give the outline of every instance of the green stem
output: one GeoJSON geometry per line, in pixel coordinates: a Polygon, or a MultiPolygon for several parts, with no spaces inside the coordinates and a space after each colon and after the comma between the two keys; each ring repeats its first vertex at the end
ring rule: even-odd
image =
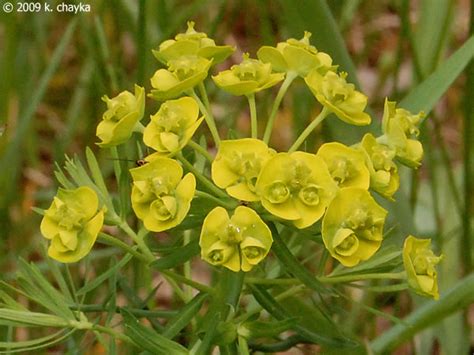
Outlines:
{"type": "Polygon", "coordinates": [[[432,327],[443,319],[457,311],[467,308],[474,302],[474,273],[460,280],[437,301],[433,300],[425,303],[414,311],[401,322],[384,332],[378,337],[371,342],[370,347],[374,354],[390,353],[391,350],[410,339],[417,333],[425,328],[432,327]]]}
{"type": "Polygon", "coordinates": [[[210,162],[212,163],[213,159],[213,158],[206,149],[199,144],[191,140],[188,142],[188,146],[190,147],[203,156],[210,162]]]}
{"type": "Polygon", "coordinates": [[[252,277],[246,277],[245,282],[248,283],[252,284],[271,285],[297,285],[301,284],[301,281],[295,278],[285,278],[271,279],[252,277]]]}
{"type": "Polygon", "coordinates": [[[113,160],[114,171],[117,183],[117,185],[120,180],[121,172],[120,159],[118,153],[117,147],[115,146],[114,146],[110,148],[111,155],[113,160]]]}
{"type": "Polygon", "coordinates": [[[149,261],[147,257],[140,253],[135,248],[112,236],[102,232],[99,235],[99,242],[103,241],[104,243],[105,244],[115,246],[136,257],[147,264],[149,261]]]}
{"type": "MultiPolygon", "coordinates": [[[[187,279],[192,279],[191,268],[191,264],[190,260],[188,260],[184,263],[183,268],[183,276],[187,279]]],[[[187,303],[191,300],[193,296],[192,293],[192,289],[191,287],[187,285],[184,290],[186,298],[186,303],[187,303]]],[[[185,232],[184,230],[183,246],[186,246],[191,240],[191,230],[186,230],[185,232]]]]}
{"type": "Polygon", "coordinates": [[[306,128],[300,135],[293,144],[287,152],[291,153],[297,150],[306,139],[314,130],[327,116],[330,112],[325,106],[319,114],[306,128]]]}
{"type": "Polygon", "coordinates": [[[206,86],[205,88],[204,82],[200,82],[198,85],[199,94],[200,94],[204,104],[208,112],[212,111],[211,110],[209,99],[207,93],[206,86]]]}
{"type": "Polygon", "coordinates": [[[329,277],[318,277],[318,281],[325,283],[336,283],[347,282],[367,280],[380,279],[405,279],[406,275],[405,271],[397,273],[384,273],[362,274],[348,275],[329,277]]]}
{"type": "Polygon", "coordinates": [[[292,82],[297,76],[297,74],[293,72],[288,72],[286,77],[281,86],[274,102],[267,124],[264,134],[263,141],[268,144],[271,137],[272,132],[275,119],[280,105],[283,98],[292,82]]]}
{"type": "Polygon", "coordinates": [[[251,137],[255,139],[258,137],[258,131],[257,114],[256,109],[255,94],[249,94],[251,95],[247,95],[250,110],[251,126],[251,137]]]}
{"type": "Polygon", "coordinates": [[[212,294],[215,292],[213,288],[210,287],[197,282],[187,278],[172,271],[168,270],[161,270],[160,272],[164,275],[165,275],[177,281],[192,287],[197,290],[210,294],[212,294]]]}
{"type": "Polygon", "coordinates": [[[118,332],[111,328],[106,327],[98,324],[94,324],[92,327],[92,330],[102,333],[108,334],[116,339],[119,339],[126,342],[130,344],[134,344],[130,338],[124,334],[118,332]]]}
{"type": "MultiPolygon", "coordinates": [[[[164,319],[175,317],[178,311],[162,310],[150,310],[134,308],[116,306],[115,309],[115,313],[120,313],[121,309],[125,308],[131,313],[139,317],[143,317],[166,318],[164,319]]],[[[107,312],[110,311],[107,307],[102,304],[72,304],[68,306],[71,310],[87,313],[107,312]]]]}
{"type": "Polygon", "coordinates": [[[146,258],[148,263],[149,263],[155,260],[155,257],[150,250],[144,241],[143,236],[139,235],[132,230],[126,221],[121,222],[119,226],[126,234],[130,236],[137,245],[142,251],[144,253],[144,257],[146,258]]]}
{"type": "Polygon", "coordinates": [[[194,195],[203,198],[205,198],[216,203],[217,204],[222,206],[230,210],[235,209],[238,205],[238,203],[234,203],[228,202],[220,198],[218,198],[212,195],[202,191],[196,190],[194,195]]]}
{"type": "MultiPolygon", "coordinates": [[[[306,285],[296,285],[281,293],[274,297],[275,300],[280,302],[287,298],[291,297],[306,289],[306,285]]],[[[259,313],[263,310],[263,306],[257,305],[254,309],[247,312],[234,319],[234,323],[240,323],[246,320],[259,313]]]]}
{"type": "Polygon", "coordinates": [[[228,198],[227,194],[214,185],[209,179],[200,172],[188,161],[187,161],[181,153],[178,153],[176,156],[179,161],[181,161],[186,168],[195,175],[196,178],[206,187],[216,195],[219,197],[224,198],[228,198]]]}
{"type": "Polygon", "coordinates": [[[204,118],[207,124],[213,138],[214,142],[217,147],[220,145],[220,138],[218,132],[213,115],[212,114],[210,109],[209,107],[209,111],[204,104],[194,91],[195,90],[191,90],[190,92],[189,90],[189,95],[195,99],[199,106],[200,110],[204,116],[204,118]]]}

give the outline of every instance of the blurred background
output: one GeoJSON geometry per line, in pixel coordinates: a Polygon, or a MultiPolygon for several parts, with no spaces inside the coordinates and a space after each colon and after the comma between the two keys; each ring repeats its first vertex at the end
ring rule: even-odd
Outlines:
{"type": "MultiPolygon", "coordinates": [[[[149,78],[160,66],[151,53],[162,41],[186,30],[186,20],[196,21],[196,30],[205,32],[217,42],[237,46],[235,54],[215,70],[221,70],[241,60],[241,54],[248,51],[253,58],[261,45],[273,45],[290,37],[302,38],[304,29],[312,32],[311,44],[330,55],[369,98],[370,112],[373,118],[372,130],[378,135],[385,97],[398,101],[432,73],[468,39],[473,11],[469,0],[386,0],[374,1],[352,0],[313,1],[307,0],[115,0],[89,0],[90,11],[76,14],[52,12],[24,13],[0,11],[0,272],[11,278],[19,257],[31,260],[40,260],[39,216],[32,211],[33,206],[47,208],[58,187],[54,177],[55,162],[61,167],[66,155],[84,157],[84,148],[89,145],[98,155],[105,170],[112,172],[108,152],[97,152],[95,128],[105,108],[100,98],[106,94],[110,97],[125,89],[132,90],[134,83],[150,88],[149,78]]],[[[396,195],[397,203],[389,205],[393,225],[399,235],[413,234],[432,238],[437,252],[446,255],[440,269],[440,288],[442,292],[472,270],[472,215],[473,195],[472,152],[473,146],[472,123],[466,126],[468,110],[474,105],[474,86],[463,73],[459,76],[436,106],[423,125],[421,139],[425,148],[423,166],[415,173],[403,170],[402,190],[396,195]]],[[[283,103],[271,144],[278,150],[285,150],[314,115],[318,103],[300,80],[292,88],[283,103]]],[[[453,316],[427,332],[424,338],[426,353],[465,353],[472,333],[468,325],[474,318],[472,307],[470,312],[453,316]]],[[[206,82],[222,137],[229,134],[246,135],[249,130],[249,120],[245,101],[217,91],[212,82],[206,82]]],[[[305,149],[313,152],[321,142],[335,139],[352,144],[357,142],[366,130],[346,125],[333,119],[309,139],[305,149]]],[[[268,114],[276,91],[257,96],[259,118],[268,114]]],[[[402,317],[414,306],[406,300],[397,304],[396,315],[402,317]]],[[[362,337],[372,338],[379,329],[366,329],[360,324],[362,337]]],[[[207,134],[207,128],[202,124],[200,134],[207,134]]],[[[53,8],[60,2],[49,1],[53,8]]]]}

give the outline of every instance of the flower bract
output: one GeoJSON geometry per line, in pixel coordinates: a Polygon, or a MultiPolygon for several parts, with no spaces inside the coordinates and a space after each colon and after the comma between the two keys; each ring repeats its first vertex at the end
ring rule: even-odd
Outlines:
{"type": "Polygon", "coordinates": [[[204,260],[213,265],[221,265],[235,272],[243,271],[248,272],[256,265],[263,260],[270,250],[273,240],[270,230],[255,211],[245,206],[238,206],[231,218],[223,207],[215,207],[204,219],[199,242],[201,249],[201,256],[204,260]]]}
{"type": "Polygon", "coordinates": [[[334,199],[331,202],[328,207],[322,223],[322,237],[325,245],[330,254],[342,264],[347,267],[351,267],[357,265],[360,261],[369,259],[380,247],[383,237],[383,228],[387,211],[377,204],[368,191],[358,188],[350,187],[341,189],[334,199]]]}
{"type": "Polygon", "coordinates": [[[157,100],[164,100],[176,98],[184,92],[193,88],[201,82],[207,77],[212,61],[195,55],[188,55],[173,59],[168,62],[168,69],[161,69],[157,70],[151,79],[152,90],[150,96],[157,100]]]}
{"type": "Polygon", "coordinates": [[[363,149],[367,156],[366,164],[370,173],[370,187],[375,191],[387,198],[391,199],[394,193],[398,190],[400,177],[399,179],[397,166],[393,160],[395,157],[395,150],[384,144],[378,143],[372,134],[368,133],[362,139],[360,146],[363,149]]]}
{"type": "Polygon", "coordinates": [[[212,179],[217,186],[225,189],[229,195],[237,199],[245,201],[258,201],[259,197],[256,193],[256,182],[262,167],[275,152],[266,145],[263,141],[249,138],[229,140],[221,141],[218,152],[212,164],[211,171],[212,179]]]}
{"type": "Polygon", "coordinates": [[[443,256],[436,256],[431,249],[431,239],[418,239],[411,235],[405,239],[403,250],[403,261],[407,276],[409,286],[417,293],[423,296],[433,297],[435,299],[439,298],[437,278],[437,273],[435,267],[440,261],[443,256]]]}
{"type": "Polygon", "coordinates": [[[293,222],[297,228],[305,228],[310,226],[322,217],[329,203],[337,191],[337,187],[330,175],[325,162],[320,158],[313,154],[302,152],[294,152],[292,153],[279,153],[269,159],[262,169],[257,181],[257,192],[265,209],[276,216],[293,222]]]}
{"type": "Polygon", "coordinates": [[[101,141],[98,145],[102,147],[110,147],[125,143],[131,136],[138,121],[142,119],[144,111],[145,99],[145,92],[142,87],[135,85],[135,93],[133,94],[128,91],[124,91],[115,97],[111,99],[106,96],[102,98],[107,104],[107,111],[103,114],[102,121],[97,125],[96,134],[101,141]]]}
{"type": "Polygon", "coordinates": [[[336,115],[340,119],[347,123],[355,125],[368,125],[371,121],[370,117],[364,110],[367,104],[367,96],[356,90],[354,85],[346,82],[346,78],[347,74],[343,72],[339,74],[333,71],[328,71],[322,76],[317,69],[313,69],[304,80],[318,101],[336,115]]]}
{"type": "Polygon", "coordinates": [[[97,195],[91,188],[83,186],[73,190],[59,189],[50,207],[46,210],[40,226],[41,232],[45,238],[52,240],[48,250],[48,255],[55,260],[65,263],[70,263],[75,262],[83,258],[90,252],[103,225],[104,217],[104,210],[98,210],[99,202],[97,195]]]}
{"type": "Polygon", "coordinates": [[[199,108],[197,103],[192,97],[183,97],[179,99],[166,101],[162,104],[159,110],[155,115],[151,116],[151,120],[145,129],[143,135],[143,140],[146,145],[154,149],[162,155],[171,155],[181,150],[187,144],[202,121],[203,117],[198,119],[199,113],[199,108]]]}
{"type": "Polygon", "coordinates": [[[183,170],[179,163],[172,159],[154,155],[152,159],[147,159],[148,163],[140,167],[129,169],[133,179],[132,195],[131,195],[132,207],[138,218],[142,220],[146,229],[150,231],[158,232],[170,229],[181,223],[188,213],[194,195],[196,184],[195,178],[193,174],[189,173],[183,177],[183,170]]]}
{"type": "Polygon", "coordinates": [[[318,52],[316,48],[310,44],[309,39],[311,36],[311,32],[305,32],[304,36],[301,40],[289,39],[285,42],[278,43],[276,47],[267,46],[263,46],[258,50],[257,55],[262,62],[271,64],[274,71],[281,72],[294,72],[304,78],[311,70],[316,69],[322,74],[329,70],[333,70],[332,62],[332,58],[327,54],[323,52],[318,52]]]}
{"type": "Polygon", "coordinates": [[[318,149],[317,156],[325,161],[332,177],[339,187],[357,187],[365,189],[368,189],[370,184],[370,173],[365,163],[365,156],[363,152],[357,148],[349,147],[341,143],[335,142],[325,143],[318,149]]]}
{"type": "Polygon", "coordinates": [[[223,71],[212,77],[217,86],[226,91],[234,95],[249,95],[273,86],[285,78],[283,73],[272,73],[272,68],[271,64],[262,62],[258,60],[249,58],[248,54],[245,54],[241,63],[237,65],[232,66],[230,70],[223,71]]]}
{"type": "Polygon", "coordinates": [[[404,109],[396,108],[396,103],[386,100],[384,107],[384,111],[382,124],[383,136],[377,139],[396,149],[396,158],[403,164],[413,168],[416,168],[421,165],[421,160],[423,156],[423,149],[422,145],[416,138],[419,133],[418,125],[424,116],[423,111],[415,115],[404,109]]]}
{"type": "Polygon", "coordinates": [[[210,38],[206,34],[195,30],[193,21],[187,22],[188,28],[186,32],[178,34],[174,39],[167,40],[161,43],[158,50],[153,50],[154,56],[161,62],[166,65],[168,65],[169,61],[184,56],[194,55],[211,60],[213,64],[217,64],[223,61],[234,52],[234,48],[228,45],[222,46],[217,46],[214,40],[210,38]]]}

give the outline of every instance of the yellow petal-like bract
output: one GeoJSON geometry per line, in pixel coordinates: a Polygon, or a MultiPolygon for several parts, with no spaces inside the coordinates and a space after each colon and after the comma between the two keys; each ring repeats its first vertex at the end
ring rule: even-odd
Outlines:
{"type": "Polygon", "coordinates": [[[90,252],[103,225],[104,217],[104,210],[98,210],[99,204],[97,194],[91,188],[83,186],[73,190],[59,189],[50,207],[46,210],[40,226],[41,232],[45,238],[52,240],[48,250],[48,255],[55,260],[65,263],[70,263],[75,262],[83,258],[90,252]]]}
{"type": "Polygon", "coordinates": [[[435,267],[440,261],[443,256],[435,256],[431,248],[431,239],[419,239],[410,235],[405,240],[403,248],[403,261],[407,276],[408,283],[415,292],[423,296],[433,297],[435,299],[439,298],[437,278],[437,273],[435,267]]]}
{"type": "Polygon", "coordinates": [[[150,80],[153,88],[149,96],[157,100],[166,100],[176,98],[184,92],[193,88],[201,82],[207,77],[212,61],[196,55],[187,55],[171,59],[168,63],[168,69],[158,69],[150,80]]]}
{"type": "Polygon", "coordinates": [[[266,145],[263,141],[249,138],[244,139],[228,140],[221,141],[218,152],[215,159],[212,164],[211,171],[212,179],[217,186],[225,189],[229,195],[237,199],[245,201],[258,201],[259,197],[256,193],[256,189],[255,185],[263,164],[276,153],[266,145]]]}
{"type": "Polygon", "coordinates": [[[363,111],[367,105],[367,96],[356,90],[354,85],[346,82],[347,73],[342,73],[338,74],[333,71],[328,71],[323,75],[316,69],[310,72],[305,78],[306,83],[318,101],[324,106],[332,112],[340,119],[347,123],[355,125],[368,125],[371,121],[370,116],[363,111]]]}
{"type": "Polygon", "coordinates": [[[214,40],[208,37],[206,33],[198,32],[194,29],[194,22],[190,21],[187,23],[188,27],[187,32],[176,35],[175,39],[167,40],[161,43],[158,50],[153,50],[154,56],[161,62],[166,65],[172,60],[176,59],[182,56],[194,55],[197,56],[212,60],[213,64],[217,64],[223,61],[234,52],[234,48],[230,46],[217,46],[214,40]]]}
{"type": "Polygon", "coordinates": [[[145,99],[145,92],[142,87],[135,85],[135,95],[125,90],[115,97],[111,99],[104,95],[103,99],[107,105],[107,110],[103,115],[102,121],[97,125],[96,134],[101,141],[98,145],[102,147],[110,147],[125,143],[131,136],[138,121],[142,119],[144,111],[145,99]]]}
{"type": "Polygon", "coordinates": [[[348,187],[340,190],[328,207],[322,223],[322,237],[325,245],[330,254],[342,264],[347,267],[351,267],[356,265],[361,261],[369,259],[380,247],[383,237],[383,228],[387,211],[377,204],[368,191],[360,188],[348,187]]]}
{"type": "Polygon", "coordinates": [[[332,65],[332,58],[327,54],[323,52],[318,52],[316,48],[310,44],[309,39],[311,36],[311,32],[305,32],[304,36],[301,40],[289,39],[285,42],[278,43],[276,47],[264,46],[258,50],[257,55],[262,62],[271,64],[274,71],[281,72],[296,72],[299,76],[304,77],[313,69],[318,70],[322,75],[329,70],[335,69],[332,65]]]}
{"type": "Polygon", "coordinates": [[[363,138],[360,146],[366,154],[366,161],[370,174],[370,186],[372,189],[388,199],[392,199],[393,194],[398,190],[399,184],[399,178],[397,166],[393,160],[395,157],[395,150],[384,144],[378,143],[372,134],[368,133],[363,138]]]}
{"type": "Polygon", "coordinates": [[[396,102],[391,102],[386,99],[384,108],[384,112],[382,124],[383,136],[378,138],[378,141],[385,143],[395,149],[397,159],[403,164],[413,168],[420,166],[423,155],[423,149],[422,145],[416,138],[419,133],[418,126],[425,115],[421,112],[415,115],[404,109],[396,108],[396,102]]]}
{"type": "Polygon", "coordinates": [[[320,158],[313,154],[302,152],[295,152],[291,153],[279,153],[270,158],[263,168],[258,178],[256,186],[258,195],[264,208],[277,217],[292,221],[296,227],[302,229],[310,226],[322,217],[329,203],[337,191],[337,186],[331,177],[325,162],[320,158]]]}
{"type": "Polygon", "coordinates": [[[326,162],[330,173],[333,179],[341,188],[346,187],[356,187],[364,189],[368,189],[370,184],[370,173],[366,165],[366,158],[363,152],[356,148],[345,146],[344,144],[336,142],[324,143],[318,150],[317,155],[326,162]]]}
{"type": "Polygon", "coordinates": [[[212,77],[217,86],[226,91],[234,95],[249,95],[273,86],[285,78],[283,73],[272,73],[272,68],[271,64],[262,62],[258,60],[249,58],[248,55],[244,55],[242,62],[240,64],[232,66],[230,70],[223,71],[212,77]]]}
{"type": "Polygon", "coordinates": [[[163,103],[157,113],[151,117],[151,121],[144,130],[143,140],[146,145],[154,149],[161,155],[171,155],[181,150],[187,144],[204,118],[198,119],[199,109],[197,102],[192,97],[183,97],[176,100],[170,100],[163,103]]]}
{"type": "Polygon", "coordinates": [[[204,219],[199,242],[201,249],[201,256],[204,260],[213,265],[221,265],[235,272],[243,271],[248,272],[256,265],[263,260],[270,250],[273,240],[270,230],[255,211],[245,206],[238,206],[231,218],[223,207],[216,207],[204,219]]]}
{"type": "Polygon", "coordinates": [[[167,230],[176,226],[181,223],[188,213],[194,195],[196,184],[195,178],[193,174],[189,173],[183,177],[183,171],[180,165],[175,160],[164,157],[156,156],[143,166],[129,170],[133,179],[133,183],[131,200],[133,209],[138,218],[142,220],[146,229],[156,232],[167,230]]]}

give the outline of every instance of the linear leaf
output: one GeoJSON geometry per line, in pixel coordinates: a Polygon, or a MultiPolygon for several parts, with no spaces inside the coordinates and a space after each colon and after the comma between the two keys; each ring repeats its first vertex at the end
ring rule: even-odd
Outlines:
{"type": "Polygon", "coordinates": [[[422,110],[427,114],[432,110],[435,105],[448,89],[454,81],[466,67],[474,56],[474,36],[471,36],[463,45],[442,64],[438,68],[435,72],[434,72],[415,88],[400,102],[399,106],[414,112],[422,110]]]}
{"type": "Polygon", "coordinates": [[[160,354],[167,355],[171,354],[176,355],[189,354],[188,350],[183,347],[183,346],[144,326],[127,310],[122,308],[121,312],[125,322],[125,326],[127,330],[127,334],[138,348],[149,351],[153,354],[160,354]]]}

